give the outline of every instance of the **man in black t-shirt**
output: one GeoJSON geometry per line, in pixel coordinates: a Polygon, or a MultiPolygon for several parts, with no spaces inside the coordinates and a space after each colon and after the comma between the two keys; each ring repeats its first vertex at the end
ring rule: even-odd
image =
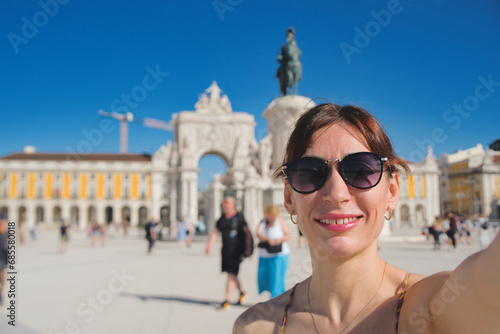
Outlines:
{"type": "Polygon", "coordinates": [[[240,294],[238,303],[241,304],[245,296],[245,293],[242,288],[238,276],[239,266],[243,258],[250,255],[251,251],[248,246],[248,241],[246,239],[249,234],[248,226],[243,216],[235,210],[235,199],[232,197],[226,197],[222,204],[223,214],[217,222],[215,230],[211,234],[207,243],[206,250],[206,254],[210,254],[210,248],[215,241],[219,232],[222,234],[222,247],[221,251],[222,263],[222,272],[227,272],[227,279],[225,300],[220,304],[222,309],[229,307],[229,300],[235,288],[239,288],[240,294]]]}

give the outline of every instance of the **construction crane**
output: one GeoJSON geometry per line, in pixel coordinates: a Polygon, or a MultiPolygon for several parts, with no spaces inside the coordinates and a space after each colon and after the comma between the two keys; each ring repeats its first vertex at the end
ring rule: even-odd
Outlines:
{"type": "Polygon", "coordinates": [[[120,153],[127,153],[128,141],[128,123],[131,122],[139,123],[145,126],[159,129],[167,131],[172,131],[172,126],[167,122],[155,119],[145,117],[136,119],[132,113],[130,112],[123,114],[115,112],[107,112],[103,110],[99,110],[99,115],[106,117],[112,118],[120,121],[120,153]]]}

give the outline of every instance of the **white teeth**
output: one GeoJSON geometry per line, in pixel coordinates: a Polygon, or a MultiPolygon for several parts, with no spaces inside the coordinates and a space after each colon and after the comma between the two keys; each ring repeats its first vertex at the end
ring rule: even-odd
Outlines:
{"type": "Polygon", "coordinates": [[[322,223],[327,224],[346,224],[352,221],[357,219],[357,217],[349,217],[351,218],[347,218],[332,220],[328,219],[318,220],[322,223]]]}

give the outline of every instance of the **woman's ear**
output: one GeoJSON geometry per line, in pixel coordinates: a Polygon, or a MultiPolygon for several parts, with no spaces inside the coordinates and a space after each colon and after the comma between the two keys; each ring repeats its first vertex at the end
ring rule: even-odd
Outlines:
{"type": "Polygon", "coordinates": [[[296,214],[292,199],[292,189],[289,185],[287,181],[285,179],[284,192],[284,206],[287,211],[290,215],[292,214],[296,214]]]}
{"type": "Polygon", "coordinates": [[[399,177],[398,173],[394,172],[393,171],[392,175],[389,179],[388,203],[389,209],[394,210],[395,209],[399,200],[400,190],[400,186],[399,177]]]}

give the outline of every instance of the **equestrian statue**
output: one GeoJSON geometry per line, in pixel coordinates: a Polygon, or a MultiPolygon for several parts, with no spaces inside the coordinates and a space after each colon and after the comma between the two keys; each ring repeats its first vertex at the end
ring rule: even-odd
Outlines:
{"type": "Polygon", "coordinates": [[[297,93],[298,82],[302,80],[302,66],[300,61],[301,51],[298,47],[295,38],[295,29],[292,27],[287,30],[286,37],[286,43],[281,48],[281,52],[277,59],[280,64],[276,74],[279,80],[280,85],[281,95],[287,95],[297,93]]]}

